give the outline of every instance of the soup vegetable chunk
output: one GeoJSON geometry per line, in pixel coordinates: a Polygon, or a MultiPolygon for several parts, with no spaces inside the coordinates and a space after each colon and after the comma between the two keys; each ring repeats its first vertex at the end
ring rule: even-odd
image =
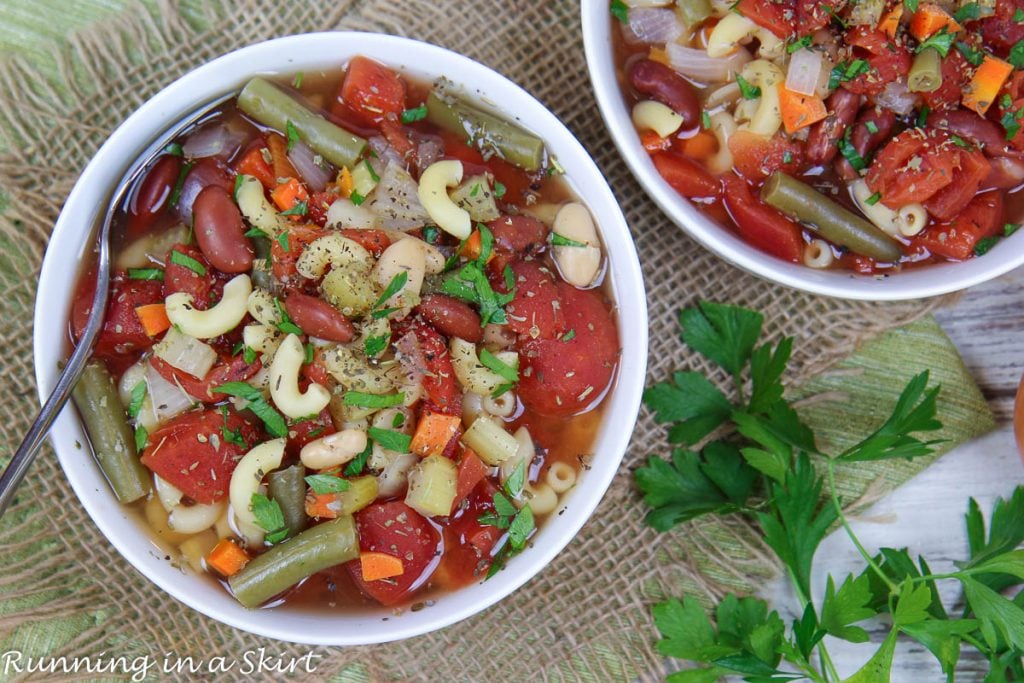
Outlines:
{"type": "MultiPolygon", "coordinates": [[[[525,547],[585,466],[600,420],[602,402],[614,379],[620,347],[610,301],[603,290],[605,256],[594,218],[558,176],[562,172],[537,136],[463,98],[447,80],[422,84],[368,58],[356,57],[342,71],[249,81],[237,97],[165,150],[133,189],[116,226],[114,279],[102,334],[75,397],[99,463],[120,502],[137,507],[161,542],[177,548],[192,568],[215,576],[246,608],[285,603],[350,608],[373,604],[400,606],[489,577],[525,547]]],[[[73,341],[82,335],[95,287],[95,269],[83,273],[69,325],[73,341]]]]}
{"type": "Polygon", "coordinates": [[[769,256],[817,268],[840,268],[867,274],[883,274],[914,266],[979,257],[1018,228],[1024,172],[1024,2],[985,0],[872,0],[817,2],[801,0],[613,0],[611,10],[619,74],[636,129],[657,170],[675,190],[769,256]]]}

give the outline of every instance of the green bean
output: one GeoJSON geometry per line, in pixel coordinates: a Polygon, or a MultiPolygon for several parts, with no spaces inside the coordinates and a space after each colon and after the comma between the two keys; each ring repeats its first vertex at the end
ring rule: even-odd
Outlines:
{"type": "Polygon", "coordinates": [[[846,209],[809,186],[781,172],[775,172],[762,187],[761,197],[766,203],[795,219],[812,225],[826,240],[882,262],[896,262],[902,256],[899,244],[869,222],[846,209]]]}
{"type": "Polygon", "coordinates": [[[359,546],[353,517],[345,515],[307,529],[288,541],[273,547],[250,562],[238,573],[229,579],[229,585],[237,600],[246,608],[255,608],[304,579],[322,570],[359,557],[359,546]]]}
{"type": "Polygon", "coordinates": [[[270,497],[280,505],[290,536],[294,536],[306,528],[308,520],[305,511],[306,484],[304,479],[305,475],[305,468],[300,462],[290,467],[272,472],[268,476],[270,497]]]}
{"type": "Polygon", "coordinates": [[[916,55],[908,75],[908,87],[911,92],[933,92],[942,86],[942,66],[941,57],[938,51],[931,47],[927,47],[916,55]]]}
{"type": "Polygon", "coordinates": [[[541,139],[508,122],[435,87],[427,100],[428,120],[442,128],[469,140],[471,144],[480,146],[507,161],[528,171],[535,171],[541,168],[544,161],[544,144],[541,139]]]}
{"type": "Polygon", "coordinates": [[[320,115],[315,113],[280,89],[262,78],[254,78],[247,83],[237,98],[237,105],[244,112],[260,123],[286,134],[290,122],[302,141],[328,161],[338,166],[353,167],[366,146],[366,140],[354,135],[330,122],[320,115]]]}
{"type": "Polygon", "coordinates": [[[675,4],[677,13],[686,27],[690,28],[694,27],[712,15],[712,9],[709,0],[681,0],[675,4]]]}
{"type": "Polygon", "coordinates": [[[151,478],[147,469],[138,459],[133,434],[125,417],[125,413],[112,378],[103,364],[99,362],[91,362],[86,367],[81,378],[73,391],[73,397],[82,419],[97,462],[119,501],[127,504],[147,495],[151,487],[151,478]]]}
{"type": "Polygon", "coordinates": [[[250,274],[254,287],[274,291],[277,286],[272,274],[270,261],[271,247],[270,241],[265,237],[250,237],[254,249],[255,257],[253,264],[253,269],[250,274]]]}

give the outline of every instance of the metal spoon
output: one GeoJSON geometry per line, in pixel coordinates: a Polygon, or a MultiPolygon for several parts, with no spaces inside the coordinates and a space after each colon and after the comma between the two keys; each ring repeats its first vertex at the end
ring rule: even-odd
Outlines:
{"type": "Polygon", "coordinates": [[[98,237],[99,253],[97,269],[97,284],[89,317],[83,334],[58,379],[57,383],[12,459],[0,477],[0,517],[2,517],[55,420],[67,402],[87,363],[102,327],[108,298],[111,257],[109,239],[112,222],[128,193],[154,160],[162,154],[169,143],[190,128],[199,124],[216,108],[236,96],[237,92],[231,92],[206,103],[154,140],[124,174],[111,196],[98,237]]]}

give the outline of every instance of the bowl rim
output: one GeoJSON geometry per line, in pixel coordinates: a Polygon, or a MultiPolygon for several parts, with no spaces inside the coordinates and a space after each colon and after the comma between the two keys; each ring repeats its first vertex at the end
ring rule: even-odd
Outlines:
{"type": "Polygon", "coordinates": [[[899,301],[931,297],[962,290],[1000,276],[1024,264],[1024,231],[1001,240],[999,247],[987,253],[984,258],[975,257],[962,262],[934,264],[883,276],[867,276],[839,270],[816,270],[801,264],[793,264],[773,257],[748,244],[737,235],[705,215],[679,194],[660,176],[636,134],[617,80],[612,51],[610,47],[612,22],[604,0],[582,0],[581,19],[584,48],[589,76],[602,117],[617,149],[638,182],[665,215],[698,243],[729,263],[759,277],[796,289],[836,298],[869,301],[899,301]]]}
{"type": "Polygon", "coordinates": [[[382,609],[371,613],[305,614],[298,610],[245,610],[221,588],[193,575],[182,581],[180,571],[166,566],[161,548],[148,536],[139,544],[142,522],[130,520],[128,511],[117,502],[91,457],[82,457],[83,432],[76,412],[69,408],[59,416],[50,437],[65,475],[95,524],[125,560],[162,591],[204,615],[238,629],[279,640],[314,645],[364,645],[398,640],[434,631],[476,614],[511,594],[545,568],[589,520],[618,471],[638,415],[646,370],[648,335],[646,295],[638,257],[623,214],[597,165],[565,124],[523,88],[483,64],[437,45],[390,35],[345,30],[287,36],[250,45],[221,56],[186,73],[145,101],[109,136],[85,168],[68,197],[56,223],[43,260],[35,302],[33,346],[38,394],[43,402],[56,382],[57,365],[41,359],[61,357],[77,270],[66,267],[75,255],[79,262],[90,249],[89,223],[76,217],[93,215],[117,180],[157,133],[211,97],[238,87],[250,76],[338,67],[354,55],[366,55],[418,76],[434,78],[445,73],[459,73],[460,86],[485,102],[509,101],[517,119],[541,134],[549,148],[560,157],[570,184],[595,215],[611,263],[610,274],[622,349],[615,384],[606,401],[594,457],[579,486],[559,506],[572,514],[552,514],[534,537],[535,542],[486,584],[480,581],[440,596],[431,609],[407,610],[400,619],[382,609]],[[324,629],[325,624],[343,624],[352,628],[324,629]],[[205,589],[216,588],[230,604],[205,589]]]}

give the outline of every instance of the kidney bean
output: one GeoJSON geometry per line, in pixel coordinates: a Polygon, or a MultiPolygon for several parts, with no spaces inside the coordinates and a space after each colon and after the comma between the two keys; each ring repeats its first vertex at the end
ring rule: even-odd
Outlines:
{"type": "Polygon", "coordinates": [[[447,337],[458,337],[474,343],[481,341],[483,337],[483,331],[479,315],[467,304],[452,297],[441,294],[432,294],[424,297],[416,310],[420,316],[447,337]]]}
{"type": "Polygon", "coordinates": [[[503,216],[492,221],[487,224],[494,237],[497,248],[505,250],[517,255],[528,255],[537,251],[546,245],[548,229],[544,223],[530,216],[518,215],[514,216],[503,216]]]}
{"type": "Polygon", "coordinates": [[[1024,182],[1024,161],[1004,156],[1000,156],[990,159],[991,170],[981,186],[982,189],[992,188],[1005,189],[1012,189],[1024,182]]]}
{"type": "Polygon", "coordinates": [[[345,343],[351,341],[355,334],[354,327],[347,317],[327,302],[316,297],[293,291],[286,296],[284,303],[285,309],[296,325],[309,335],[330,341],[345,343]]]}
{"type": "Polygon", "coordinates": [[[203,189],[196,198],[193,207],[195,237],[200,249],[209,262],[217,269],[226,273],[242,273],[251,269],[254,255],[253,248],[245,236],[241,214],[228,192],[219,186],[213,185],[203,189]]]}
{"type": "Polygon", "coordinates": [[[855,119],[860,106],[860,95],[848,91],[840,88],[831,95],[827,102],[827,108],[830,113],[825,119],[813,125],[808,136],[806,147],[807,160],[813,164],[824,164],[829,162],[834,158],[838,151],[836,143],[844,134],[847,128],[855,119]]]}
{"type": "MultiPolygon", "coordinates": [[[[864,110],[858,118],[850,133],[850,143],[865,162],[869,162],[871,156],[880,145],[890,138],[896,119],[895,114],[890,110],[871,107],[864,110]],[[868,123],[873,123],[876,132],[872,133],[868,128],[868,123]]],[[[854,180],[860,176],[846,158],[837,158],[835,167],[839,176],[845,180],[854,180]]]]}
{"type": "Polygon", "coordinates": [[[129,237],[134,237],[145,230],[151,222],[165,207],[172,193],[180,172],[181,162],[179,157],[172,155],[165,155],[160,157],[150,169],[136,191],[130,203],[128,227],[129,237]]]}
{"type": "Polygon", "coordinates": [[[699,123],[701,107],[694,87],[669,67],[649,59],[640,59],[630,67],[628,76],[631,84],[642,95],[656,99],[671,108],[683,118],[682,128],[689,128],[699,123]]]}
{"type": "Polygon", "coordinates": [[[927,126],[941,128],[961,137],[978,146],[990,157],[1005,157],[1020,158],[1024,157],[1024,152],[1008,145],[1004,135],[1004,131],[993,121],[981,117],[972,112],[957,109],[952,111],[933,112],[927,119],[927,126]]]}

